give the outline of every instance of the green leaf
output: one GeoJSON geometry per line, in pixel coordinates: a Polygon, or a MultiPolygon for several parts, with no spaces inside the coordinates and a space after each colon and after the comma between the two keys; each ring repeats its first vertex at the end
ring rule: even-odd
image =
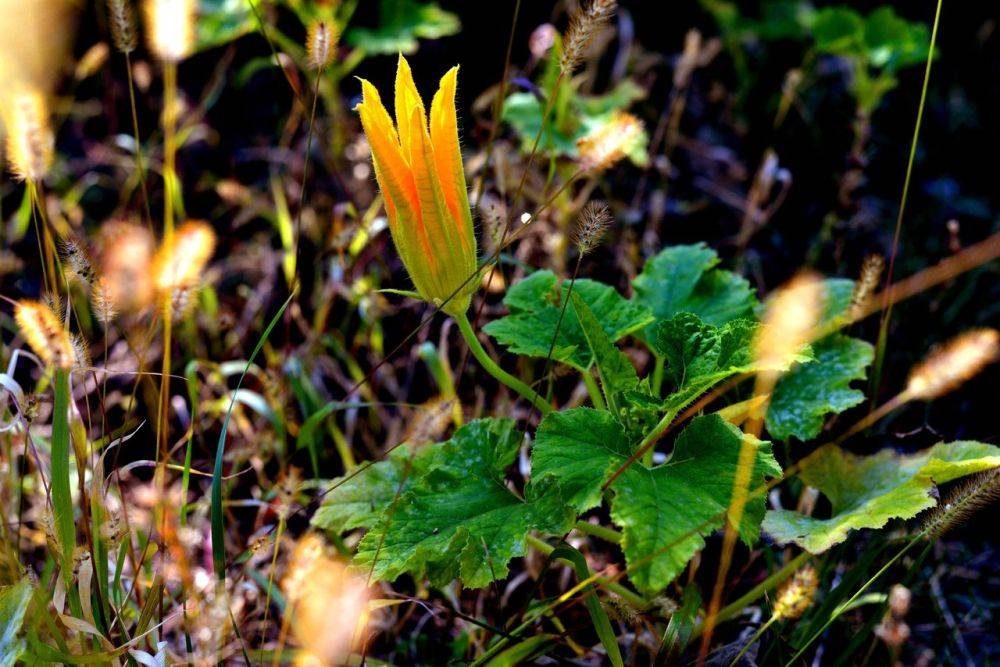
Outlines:
{"type": "MultiPolygon", "coordinates": [[[[634,102],[645,97],[645,91],[629,79],[625,79],[604,95],[590,96],[567,90],[567,122],[561,124],[554,121],[552,113],[549,117],[546,132],[539,144],[542,153],[572,158],[579,157],[577,143],[581,138],[598,131],[612,120],[616,111],[628,109],[634,102]]],[[[501,118],[512,127],[521,139],[521,151],[526,152],[531,151],[542,124],[542,117],[546,104],[536,95],[529,92],[514,92],[505,99],[501,118]]],[[[648,160],[648,133],[644,130],[625,151],[628,158],[638,166],[645,166],[648,160]]],[[[547,90],[548,86],[543,82],[541,87],[547,90]]]]}
{"type": "Polygon", "coordinates": [[[817,49],[822,52],[845,56],[857,56],[862,48],[865,22],[861,15],[855,10],[845,6],[825,7],[815,13],[812,23],[812,34],[817,49]]]}
{"type": "Polygon", "coordinates": [[[618,415],[622,405],[621,398],[624,393],[635,390],[640,383],[635,369],[628,357],[613,344],[590,309],[579,295],[575,293],[572,296],[572,304],[597,367],[606,401],[613,414],[618,415]]]}
{"type": "Polygon", "coordinates": [[[684,311],[669,320],[658,322],[653,328],[652,348],[667,361],[667,371],[678,389],[708,386],[737,373],[748,372],[756,367],[751,352],[751,344],[758,325],[748,320],[736,320],[718,327],[704,322],[696,315],[684,311]]]}
{"type": "MultiPolygon", "coordinates": [[[[640,275],[633,280],[634,295],[632,300],[649,308],[657,320],[668,320],[683,312],[693,313],[708,324],[721,325],[736,319],[751,317],[757,302],[753,290],[746,280],[730,272],[715,268],[719,261],[718,255],[704,244],[700,244],[668,247],[646,262],[640,275]]],[[[652,330],[646,329],[647,341],[652,335],[652,330]]]]}
{"type": "MultiPolygon", "coordinates": [[[[484,330],[513,353],[545,359],[549,351],[569,285],[567,281],[557,288],[557,278],[551,271],[541,270],[528,276],[510,288],[504,300],[511,314],[485,325],[484,330]]],[[[573,290],[589,307],[610,341],[614,342],[650,323],[653,319],[645,307],[625,300],[612,286],[588,279],[575,280],[573,290]]],[[[585,372],[594,360],[574,310],[566,308],[553,352],[553,359],[585,372]]]]}
{"type": "Polygon", "coordinates": [[[891,6],[883,6],[876,9],[867,17],[864,28],[864,39],[869,63],[876,67],[884,67],[891,72],[907,66],[925,62],[930,46],[928,30],[924,23],[910,22],[898,16],[891,6]]]}
{"type": "Polygon", "coordinates": [[[400,447],[392,452],[386,460],[371,464],[349,475],[333,480],[329,486],[331,490],[324,495],[322,503],[311,520],[312,525],[338,533],[357,528],[370,528],[375,525],[382,514],[392,503],[398,492],[405,492],[413,486],[414,479],[423,470],[427,447],[414,457],[407,447],[400,447]]]}
{"type": "Polygon", "coordinates": [[[33,590],[30,580],[24,578],[18,583],[0,588],[0,667],[12,667],[17,664],[26,647],[25,639],[18,636],[26,613],[30,604],[33,590]]]}
{"type": "Polygon", "coordinates": [[[376,524],[361,541],[354,562],[356,569],[371,571],[374,580],[393,580],[404,573],[429,577],[433,584],[443,585],[457,578],[470,587],[480,587],[507,575],[509,560],[524,554],[526,534],[532,530],[553,533],[565,532],[574,518],[557,493],[546,485],[532,485],[523,500],[507,488],[503,470],[514,461],[523,438],[509,418],[473,421],[460,428],[449,441],[428,446],[426,469],[390,511],[385,511],[376,524]]]}
{"type": "MultiPolygon", "coordinates": [[[[862,402],[865,394],[850,386],[852,382],[866,378],[865,369],[872,363],[873,349],[869,343],[836,332],[812,345],[813,360],[798,364],[777,383],[770,401],[766,422],[769,434],[775,439],[786,441],[793,436],[805,441],[816,437],[821,432],[825,418],[831,414],[838,414],[862,402]]],[[[840,317],[849,307],[855,282],[845,279],[826,279],[824,283],[824,306],[820,324],[826,325],[840,317]]]]}
{"type": "MultiPolygon", "coordinates": [[[[781,475],[781,470],[771,453],[770,444],[743,433],[716,415],[706,415],[693,420],[677,439],[671,459],[665,464],[651,468],[635,463],[612,485],[614,495],[611,505],[611,518],[624,529],[622,543],[632,582],[642,591],[652,594],[661,590],[681,572],[688,562],[704,545],[703,537],[722,525],[730,504],[740,450],[744,439],[758,451],[749,483],[751,490],[763,485],[766,477],[781,475]]],[[[764,496],[758,495],[748,499],[739,526],[739,534],[748,545],[757,539],[764,512],[764,496]]]]}
{"type": "Polygon", "coordinates": [[[225,44],[257,29],[257,22],[249,3],[244,0],[198,0],[196,31],[196,50],[201,51],[225,44]]]}
{"type": "Polygon", "coordinates": [[[413,0],[380,0],[380,24],[376,29],[354,28],[348,32],[346,39],[349,44],[356,46],[371,54],[410,54],[418,49],[418,39],[436,39],[458,33],[461,28],[460,20],[455,14],[445,11],[435,3],[424,3],[413,0]]]}
{"type": "Polygon", "coordinates": [[[583,407],[548,414],[540,423],[532,450],[532,485],[555,480],[565,501],[580,512],[593,508],[601,503],[601,487],[610,474],[627,459],[634,449],[623,428],[609,412],[583,407]]]}
{"type": "Polygon", "coordinates": [[[851,530],[882,527],[890,520],[896,518],[908,519],[937,504],[935,486],[963,476],[1000,466],[1000,447],[972,441],[960,441],[951,443],[942,443],[912,455],[901,455],[888,449],[870,456],[856,456],[834,445],[826,445],[802,461],[799,475],[803,482],[819,490],[829,499],[832,509],[831,518],[821,519],[786,510],[769,511],[763,523],[763,530],[781,544],[792,542],[813,553],[820,553],[845,540],[851,530]]]}
{"type": "MultiPolygon", "coordinates": [[[[678,437],[669,462],[651,469],[636,461],[612,485],[611,515],[614,521],[624,529],[623,547],[633,581],[643,592],[656,593],[670,582],[704,544],[703,537],[721,526],[731,498],[735,470],[743,437],[750,438],[715,414],[695,418],[678,437]]],[[[540,425],[532,453],[533,484],[541,482],[550,488],[553,483],[567,502],[580,512],[600,504],[602,486],[635,449],[620,426],[608,412],[580,408],[547,415],[540,425]]],[[[765,477],[781,474],[767,443],[751,439],[758,452],[750,488],[761,485],[765,477]]],[[[755,497],[748,503],[740,527],[741,537],[749,543],[757,537],[764,510],[764,497],[755,497]]]]}
{"type": "Polygon", "coordinates": [[[826,415],[839,413],[864,401],[864,392],[850,387],[853,381],[866,378],[865,370],[873,358],[873,348],[869,343],[841,334],[834,334],[813,345],[814,360],[797,366],[777,383],[771,398],[766,419],[768,432],[773,438],[784,441],[794,436],[804,441],[814,438],[821,433],[826,415]]]}

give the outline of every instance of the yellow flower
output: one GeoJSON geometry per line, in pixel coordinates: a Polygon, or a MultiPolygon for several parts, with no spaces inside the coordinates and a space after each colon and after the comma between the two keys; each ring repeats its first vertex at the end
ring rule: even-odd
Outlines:
{"type": "Polygon", "coordinates": [[[376,177],[383,196],[391,233],[397,249],[420,296],[453,315],[466,312],[476,285],[476,245],[457,130],[455,99],[458,67],[451,68],[442,78],[432,101],[429,122],[407,61],[400,55],[395,82],[395,125],[384,107],[374,86],[362,79],[363,101],[356,107],[372,152],[376,177]]]}

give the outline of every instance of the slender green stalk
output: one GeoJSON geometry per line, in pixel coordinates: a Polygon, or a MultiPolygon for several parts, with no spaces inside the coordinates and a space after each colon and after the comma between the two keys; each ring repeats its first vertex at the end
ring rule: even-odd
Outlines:
{"type": "Polygon", "coordinates": [[[479,341],[466,314],[462,313],[454,316],[460,331],[473,355],[484,369],[500,382],[530,402],[544,415],[552,411],[552,407],[547,403],[529,386],[517,378],[503,370],[488,354],[479,341]]]}
{"type": "Polygon", "coordinates": [[[890,293],[888,287],[892,285],[893,274],[900,240],[913,169],[924,112],[938,31],[943,0],[938,0],[934,16],[921,92],[910,148],[899,208],[894,230],[890,256],[886,273],[886,289],[884,293],[875,357],[871,377],[871,409],[875,408],[881,377],[890,319],[893,305],[889,298],[890,293]]]}
{"type": "MultiPolygon", "coordinates": [[[[716,617],[716,622],[721,623],[727,621],[740,613],[750,604],[762,596],[768,591],[773,589],[793,575],[812,556],[807,552],[803,552],[790,561],[780,569],[755,586],[742,596],[719,611],[716,617]]],[[[700,636],[703,630],[703,624],[698,624],[691,633],[691,639],[700,636]]]]}
{"type": "Polygon", "coordinates": [[[729,664],[730,667],[734,667],[753,644],[757,642],[762,635],[778,620],[777,616],[772,615],[769,620],[762,625],[758,629],[744,645],[740,651],[736,656],[729,664]]]}

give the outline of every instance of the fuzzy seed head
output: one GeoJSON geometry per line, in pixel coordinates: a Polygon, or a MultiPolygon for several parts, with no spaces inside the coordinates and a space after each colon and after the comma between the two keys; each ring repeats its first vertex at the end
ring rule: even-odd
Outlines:
{"type": "Polygon", "coordinates": [[[564,41],[560,67],[564,76],[570,76],[580,64],[587,47],[594,35],[606,24],[617,8],[617,0],[591,0],[590,5],[585,9],[578,10],[571,18],[564,41]]]}
{"type": "Polygon", "coordinates": [[[622,111],[616,111],[608,121],[590,134],[578,140],[577,145],[581,167],[588,172],[600,173],[626,157],[641,139],[644,132],[644,123],[632,114],[622,111]]]}
{"type": "Polygon", "coordinates": [[[776,295],[770,301],[763,319],[763,324],[755,342],[755,355],[759,366],[764,369],[775,370],[787,367],[806,344],[810,343],[816,326],[820,320],[825,298],[825,293],[821,279],[814,274],[802,272],[777,291],[776,295]]]}
{"type": "Polygon", "coordinates": [[[74,239],[67,239],[62,242],[62,259],[64,271],[69,278],[76,280],[85,285],[90,284],[93,278],[93,267],[88,253],[81,244],[81,243],[74,239]]]}
{"type": "Polygon", "coordinates": [[[817,589],[818,583],[817,573],[813,567],[807,565],[796,572],[791,579],[785,582],[779,590],[772,614],[779,619],[796,619],[801,617],[813,603],[817,589]]]}
{"type": "Polygon", "coordinates": [[[605,233],[613,220],[610,210],[603,202],[588,202],[577,219],[577,224],[573,231],[573,240],[582,256],[587,254],[599,245],[605,233]]]}
{"type": "Polygon", "coordinates": [[[108,0],[108,11],[113,43],[118,51],[128,54],[135,50],[137,43],[134,15],[130,0],[108,0]]]}
{"type": "Polygon", "coordinates": [[[921,533],[930,541],[936,540],[954,528],[963,524],[978,511],[1000,500],[1000,468],[994,468],[979,474],[969,477],[953,490],[932,510],[923,518],[921,533]]]}
{"type": "Polygon", "coordinates": [[[932,352],[911,371],[906,389],[909,399],[932,400],[953,391],[977,374],[1000,355],[1000,332],[990,328],[982,328],[963,333],[932,352]]]}
{"type": "Polygon", "coordinates": [[[199,284],[203,270],[214,252],[216,241],[216,235],[208,223],[201,221],[187,221],[176,230],[172,242],[163,244],[158,251],[154,260],[154,281],[156,289],[165,295],[191,290],[199,284]]]}
{"type": "Polygon", "coordinates": [[[19,180],[37,182],[42,180],[52,165],[54,150],[54,136],[50,125],[48,105],[44,96],[40,91],[33,89],[25,89],[10,93],[10,98],[2,103],[3,122],[7,135],[7,156],[11,170],[19,180]]]}
{"type": "Polygon", "coordinates": [[[148,45],[151,52],[163,61],[176,63],[187,57],[193,50],[195,37],[196,0],[145,0],[144,5],[148,45]]]}
{"type": "Polygon", "coordinates": [[[19,330],[31,348],[46,365],[61,369],[71,369],[76,361],[76,353],[71,337],[56,314],[51,308],[41,302],[25,300],[18,302],[14,312],[15,320],[19,330]]]}
{"type": "Polygon", "coordinates": [[[850,320],[859,316],[878,286],[884,267],[884,260],[882,255],[868,255],[863,262],[859,278],[855,286],[847,313],[850,320]]]}
{"type": "Polygon", "coordinates": [[[348,654],[359,627],[367,622],[367,591],[363,580],[353,575],[344,564],[328,555],[322,539],[313,532],[300,539],[292,554],[282,586],[289,600],[296,603],[287,607],[292,614],[290,626],[297,641],[314,660],[321,664],[342,664],[348,654]]]}
{"type": "Polygon", "coordinates": [[[307,62],[310,68],[317,70],[323,70],[331,64],[336,54],[336,48],[339,37],[339,30],[332,22],[320,20],[312,23],[309,27],[307,37],[307,62]]]}
{"type": "Polygon", "coordinates": [[[92,304],[101,321],[110,321],[117,313],[132,314],[142,311],[151,305],[153,298],[153,286],[151,266],[154,248],[154,239],[146,227],[119,220],[111,220],[102,225],[98,238],[97,249],[97,277],[92,294],[92,304]]]}

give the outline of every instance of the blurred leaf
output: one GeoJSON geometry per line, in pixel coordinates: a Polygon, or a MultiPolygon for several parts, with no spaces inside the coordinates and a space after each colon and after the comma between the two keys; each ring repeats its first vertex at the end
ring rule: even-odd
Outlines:
{"type": "Polygon", "coordinates": [[[247,0],[198,0],[195,43],[197,52],[225,44],[257,29],[257,21],[247,0]]]}
{"type": "Polygon", "coordinates": [[[507,575],[509,560],[525,553],[524,541],[529,530],[560,534],[568,529],[573,518],[557,493],[544,486],[532,485],[523,500],[507,488],[504,471],[516,458],[523,436],[509,419],[491,419],[472,422],[460,428],[449,441],[427,446],[427,468],[392,508],[383,508],[384,513],[360,543],[353,565],[361,571],[371,571],[374,580],[393,580],[403,573],[427,577],[438,586],[459,578],[467,587],[482,587],[507,575]]]}
{"type": "MultiPolygon", "coordinates": [[[[634,295],[631,300],[649,308],[657,320],[668,320],[682,312],[692,312],[709,325],[720,325],[735,319],[750,317],[757,302],[753,290],[745,279],[730,272],[715,268],[719,261],[717,254],[703,243],[668,247],[646,262],[640,275],[633,280],[634,295]]],[[[652,327],[646,327],[647,341],[652,335],[652,327]]]]}
{"type": "Polygon", "coordinates": [[[883,6],[874,10],[867,18],[864,29],[864,42],[867,48],[869,62],[872,66],[885,68],[892,71],[908,66],[926,62],[930,44],[929,34],[926,26],[922,23],[910,22],[898,16],[891,6],[883,6]]]}
{"type": "Polygon", "coordinates": [[[354,28],[348,32],[346,39],[349,44],[358,47],[371,54],[410,54],[418,49],[418,39],[436,39],[458,33],[462,26],[457,16],[440,8],[436,3],[423,3],[412,0],[380,0],[380,24],[376,29],[354,28]]]}
{"type": "MultiPolygon", "coordinates": [[[[541,270],[530,275],[511,287],[504,299],[511,313],[486,325],[484,330],[513,353],[540,358],[547,357],[559,320],[562,303],[567,295],[569,284],[565,281],[557,289],[557,279],[553,271],[541,270]]],[[[612,343],[652,322],[652,317],[644,306],[627,301],[611,286],[589,279],[576,280],[573,290],[587,305],[612,343]]],[[[566,308],[558,334],[552,358],[582,371],[588,370],[594,359],[573,308],[566,308]]]]}
{"type": "Polygon", "coordinates": [[[529,663],[532,659],[545,654],[547,650],[556,646],[560,638],[556,635],[544,633],[535,635],[515,644],[499,653],[486,664],[490,667],[512,667],[529,663]]]}
{"type": "Polygon", "coordinates": [[[793,542],[812,553],[820,553],[845,540],[851,530],[882,527],[892,518],[910,518],[937,504],[935,486],[963,476],[1000,466],[1000,447],[972,441],[961,441],[940,444],[912,455],[901,455],[888,449],[870,456],[857,456],[834,445],[827,445],[800,462],[799,476],[804,483],[817,489],[829,499],[833,515],[825,520],[786,510],[768,511],[762,529],[780,544],[793,542]]]}
{"type": "Polygon", "coordinates": [[[846,56],[853,56],[858,55],[863,46],[864,40],[865,21],[857,11],[846,6],[834,6],[824,8],[816,12],[812,22],[812,35],[817,49],[825,53],[846,56]]]}
{"type": "MultiPolygon", "coordinates": [[[[636,101],[645,97],[645,91],[627,78],[604,95],[594,96],[571,94],[568,99],[567,119],[565,123],[554,123],[551,115],[546,133],[539,143],[539,152],[572,158],[578,157],[577,143],[579,139],[597,131],[610,122],[616,112],[626,110],[636,101]]],[[[502,119],[510,124],[521,139],[521,150],[527,152],[531,150],[541,127],[545,103],[535,93],[517,92],[508,96],[504,103],[502,119]]],[[[647,149],[649,138],[644,130],[634,143],[626,151],[627,157],[637,166],[644,166],[648,159],[647,149]]]]}
{"type": "Polygon", "coordinates": [[[26,647],[25,639],[18,636],[26,613],[31,600],[33,589],[31,582],[26,578],[13,585],[0,587],[0,667],[12,667],[17,664],[26,647]]]}

